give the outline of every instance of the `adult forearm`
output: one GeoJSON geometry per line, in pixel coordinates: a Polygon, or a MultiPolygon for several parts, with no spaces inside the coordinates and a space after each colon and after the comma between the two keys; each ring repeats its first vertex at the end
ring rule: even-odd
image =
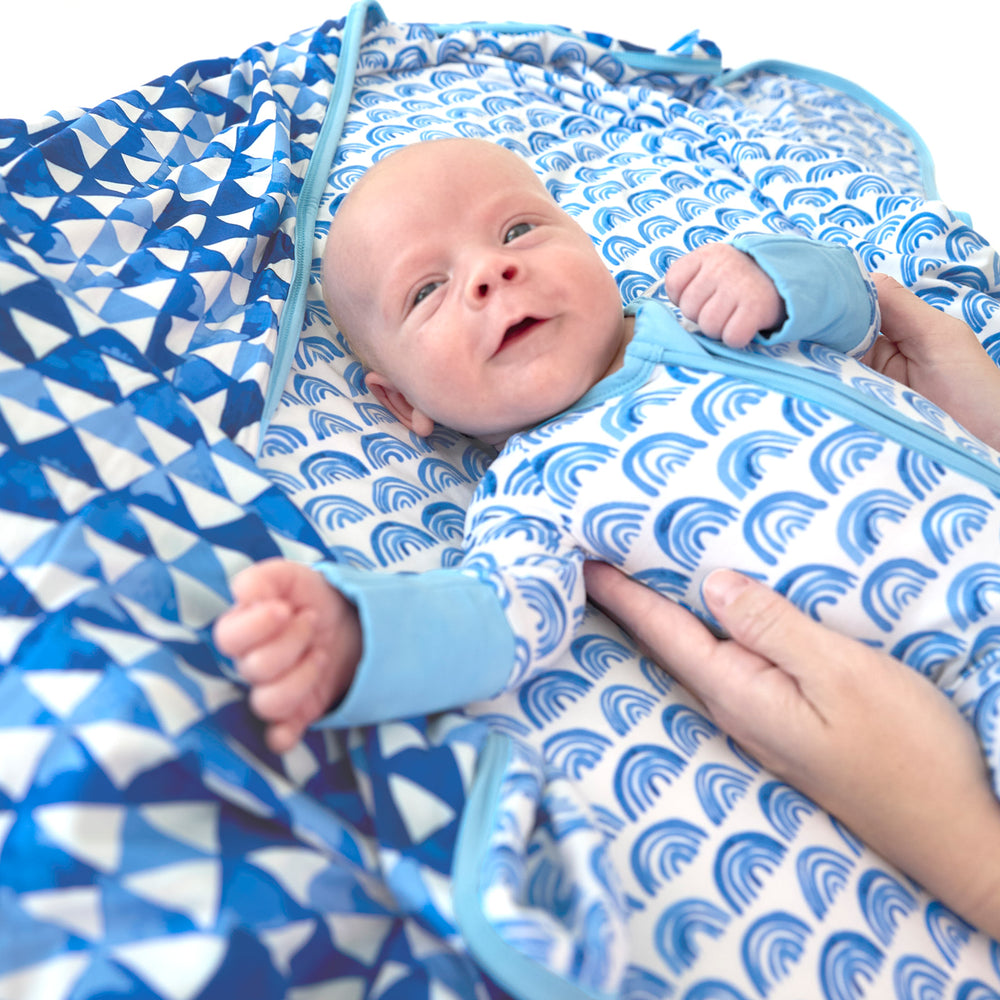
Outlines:
{"type": "Polygon", "coordinates": [[[954,796],[950,806],[929,802],[903,833],[886,839],[879,833],[867,834],[862,830],[856,831],[890,861],[911,877],[963,919],[995,939],[1000,940],[1000,805],[989,789],[979,788],[954,796]]]}

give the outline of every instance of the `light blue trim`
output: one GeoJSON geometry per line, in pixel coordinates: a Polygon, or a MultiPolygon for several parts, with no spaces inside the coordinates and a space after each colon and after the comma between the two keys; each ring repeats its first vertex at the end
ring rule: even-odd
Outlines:
{"type": "MultiPolygon", "coordinates": [[[[621,50],[605,49],[605,54],[634,69],[670,73],[686,73],[714,75],[721,71],[721,59],[717,57],[701,58],[672,54],[663,54],[651,51],[621,50]]],[[[471,30],[499,34],[527,34],[548,33],[572,38],[584,44],[591,44],[584,34],[562,26],[513,21],[507,22],[472,21],[468,22],[431,24],[430,28],[440,35],[463,30],[471,30]]]]}
{"type": "Polygon", "coordinates": [[[358,610],[363,636],[363,654],[348,692],[338,706],[316,724],[322,728],[338,728],[431,714],[495,696],[506,686],[514,665],[515,639],[494,589],[474,576],[448,568],[415,574],[367,571],[335,563],[320,563],[315,566],[358,610]]]}
{"type": "Polygon", "coordinates": [[[487,735],[477,763],[477,770],[462,813],[452,863],[452,878],[455,921],[472,956],[498,985],[518,1000],[612,1000],[611,995],[588,991],[532,961],[505,941],[481,911],[480,876],[490,853],[490,840],[501,797],[502,785],[512,754],[510,738],[498,732],[492,732],[487,735]]]}
{"type": "Polygon", "coordinates": [[[381,23],[386,17],[376,0],[359,0],[350,9],[345,23],[333,92],[296,204],[295,227],[295,253],[292,282],[280,319],[271,371],[265,396],[258,439],[258,449],[263,444],[266,430],[283,391],[302,332],[308,287],[311,279],[313,242],[320,200],[327,185],[334,156],[340,140],[352,93],[361,40],[371,12],[381,23]]]}
{"type": "Polygon", "coordinates": [[[816,342],[842,353],[860,355],[869,346],[877,332],[877,302],[874,289],[865,281],[857,258],[852,250],[841,244],[811,240],[787,234],[768,234],[746,233],[732,238],[732,245],[750,256],[771,279],[785,304],[787,318],[781,327],[773,332],[755,334],[754,341],[769,345],[806,340],[816,342]]]}
{"type": "Polygon", "coordinates": [[[883,434],[891,440],[920,453],[1000,493],[1000,469],[987,458],[962,449],[946,436],[892,408],[864,396],[824,373],[793,365],[768,355],[729,348],[722,344],[690,333],[683,328],[669,309],[660,303],[650,300],[643,303],[636,320],[637,334],[644,322],[665,323],[670,347],[661,353],[662,363],[680,365],[730,375],[788,395],[816,403],[848,419],[883,434]]]}
{"type": "MultiPolygon", "coordinates": [[[[838,244],[820,242],[788,234],[744,234],[733,239],[731,245],[752,256],[775,283],[784,300],[789,318],[775,334],[757,334],[755,341],[771,344],[807,339],[848,354],[875,337],[876,296],[863,278],[853,251],[838,244]]],[[[654,334],[649,332],[649,321],[637,321],[622,366],[590,389],[564,412],[588,409],[616,396],[622,396],[642,386],[660,360],[664,343],[673,344],[683,354],[690,342],[701,343],[703,338],[694,339],[666,304],[657,300],[655,304],[671,317],[672,324],[661,324],[654,334]]],[[[639,298],[625,306],[625,315],[637,316],[647,303],[656,301],[639,298]]],[[[735,355],[740,359],[751,356],[740,350],[735,355]]]]}
{"type": "MultiPolygon", "coordinates": [[[[550,419],[559,420],[563,414],[586,410],[602,404],[612,398],[626,395],[639,388],[649,380],[659,354],[658,348],[654,344],[647,348],[637,319],[633,337],[627,346],[623,364],[615,371],[594,385],[581,397],[564,411],[550,419]]],[[[633,300],[626,308],[626,315],[637,315],[643,300],[633,300]]],[[[675,320],[678,330],[682,328],[675,320]]]]}
{"type": "Polygon", "coordinates": [[[722,87],[743,77],[759,71],[785,75],[836,89],[868,106],[906,133],[915,147],[920,168],[921,182],[929,199],[936,199],[940,197],[937,189],[933,159],[927,145],[914,127],[893,109],[863,87],[845,78],[829,72],[782,60],[760,60],[722,73],[712,81],[714,85],[722,87]]]}

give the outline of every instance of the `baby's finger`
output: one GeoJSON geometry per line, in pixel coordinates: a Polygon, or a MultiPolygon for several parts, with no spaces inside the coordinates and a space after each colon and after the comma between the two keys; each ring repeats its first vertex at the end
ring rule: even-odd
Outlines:
{"type": "Polygon", "coordinates": [[[276,753],[284,753],[290,750],[301,741],[308,729],[329,710],[330,706],[324,703],[321,691],[319,697],[315,697],[316,691],[305,692],[292,712],[285,717],[273,721],[267,726],[266,740],[270,749],[276,753]]]}
{"type": "Polygon", "coordinates": [[[294,748],[297,743],[301,740],[309,724],[297,718],[293,718],[271,723],[266,730],[266,741],[270,750],[276,754],[283,754],[294,748]]]}
{"type": "Polygon", "coordinates": [[[298,664],[313,638],[315,629],[315,613],[309,608],[287,618],[285,626],[260,643],[255,645],[237,660],[237,670],[243,679],[254,685],[270,683],[283,676],[298,664]]]}
{"type": "Polygon", "coordinates": [[[697,274],[701,266],[697,254],[686,254],[673,262],[669,267],[663,279],[664,289],[671,300],[678,304],[677,300],[686,287],[697,274]]]}
{"type": "Polygon", "coordinates": [[[321,661],[322,654],[315,650],[309,650],[291,668],[265,683],[254,686],[250,696],[250,704],[255,714],[270,722],[284,722],[304,718],[310,722],[328,709],[321,661]]]}
{"type": "MultiPolygon", "coordinates": [[[[674,299],[675,303],[685,317],[696,323],[704,329],[704,322],[711,317],[705,314],[709,304],[718,293],[718,289],[711,283],[696,277],[688,283],[678,297],[674,299]]],[[[720,308],[717,303],[716,309],[720,308]]]]}
{"type": "Polygon", "coordinates": [[[762,327],[761,317],[755,310],[744,305],[734,308],[721,331],[721,339],[727,346],[735,348],[742,348],[751,342],[762,327]]]}
{"type": "Polygon", "coordinates": [[[233,658],[241,657],[257,646],[267,642],[286,626],[292,617],[292,610],[286,601],[270,600],[246,605],[237,605],[218,618],[213,629],[213,638],[220,651],[233,658]]]}
{"type": "Polygon", "coordinates": [[[726,330],[731,323],[737,309],[736,302],[729,296],[717,290],[715,294],[705,301],[695,316],[688,316],[696,321],[701,331],[706,335],[717,340],[723,337],[726,330]]]}
{"type": "Polygon", "coordinates": [[[287,595],[297,569],[295,565],[283,559],[277,557],[262,560],[247,567],[239,572],[230,583],[230,588],[236,601],[248,604],[281,598],[287,595]]]}

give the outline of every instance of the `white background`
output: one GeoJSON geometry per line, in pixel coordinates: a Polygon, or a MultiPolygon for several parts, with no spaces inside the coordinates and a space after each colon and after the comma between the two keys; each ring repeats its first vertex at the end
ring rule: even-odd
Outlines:
{"type": "MultiPolygon", "coordinates": [[[[970,213],[977,229],[1000,247],[1000,36],[989,4],[833,0],[826,9],[808,0],[606,0],[603,4],[590,0],[381,0],[388,18],[399,21],[519,20],[596,31],[662,50],[693,28],[720,46],[726,68],[761,59],[781,58],[841,75],[864,87],[904,117],[923,136],[935,161],[939,195],[953,209],[970,213]]],[[[282,40],[294,32],[346,14],[351,0],[243,0],[239,4],[218,0],[88,0],[7,0],[3,17],[3,52],[0,58],[0,117],[36,119],[51,109],[93,104],[196,59],[237,55],[255,42],[282,40]]]]}

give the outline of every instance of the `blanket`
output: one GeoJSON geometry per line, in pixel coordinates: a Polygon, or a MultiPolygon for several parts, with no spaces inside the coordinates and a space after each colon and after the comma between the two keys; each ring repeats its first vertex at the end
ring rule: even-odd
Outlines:
{"type": "MultiPolygon", "coordinates": [[[[491,137],[528,156],[555,196],[596,237],[626,300],[651,291],[673,255],[741,230],[794,230],[843,243],[974,327],[993,356],[1000,355],[1000,258],[937,194],[922,144],[891,111],[843,80],[770,63],[724,74],[717,47],[690,35],[662,55],[600,35],[516,26],[393,25],[375,4],[360,3],[347,17],[228,59],[196,62],[96,106],[0,126],[0,998],[60,1000],[121,996],[175,1000],[230,997],[719,997],[1000,996],[1000,949],[909,882],[807,799],[762,770],[616,628],[591,610],[565,664],[519,692],[459,711],[310,736],[290,754],[270,755],[232,667],[212,647],[209,630],[238,568],[270,555],[409,571],[455,562],[464,507],[489,458],[476,443],[443,431],[426,441],[409,437],[363,391],[360,366],[328,319],[316,282],[325,229],[344,192],[370,162],[408,140],[451,134],[491,137]]],[[[979,696],[978,728],[995,730],[997,696],[979,696]]],[[[740,413],[747,401],[719,393],[715,413],[740,413]]],[[[914,482],[934,479],[934,462],[915,461],[914,482]]]]}

